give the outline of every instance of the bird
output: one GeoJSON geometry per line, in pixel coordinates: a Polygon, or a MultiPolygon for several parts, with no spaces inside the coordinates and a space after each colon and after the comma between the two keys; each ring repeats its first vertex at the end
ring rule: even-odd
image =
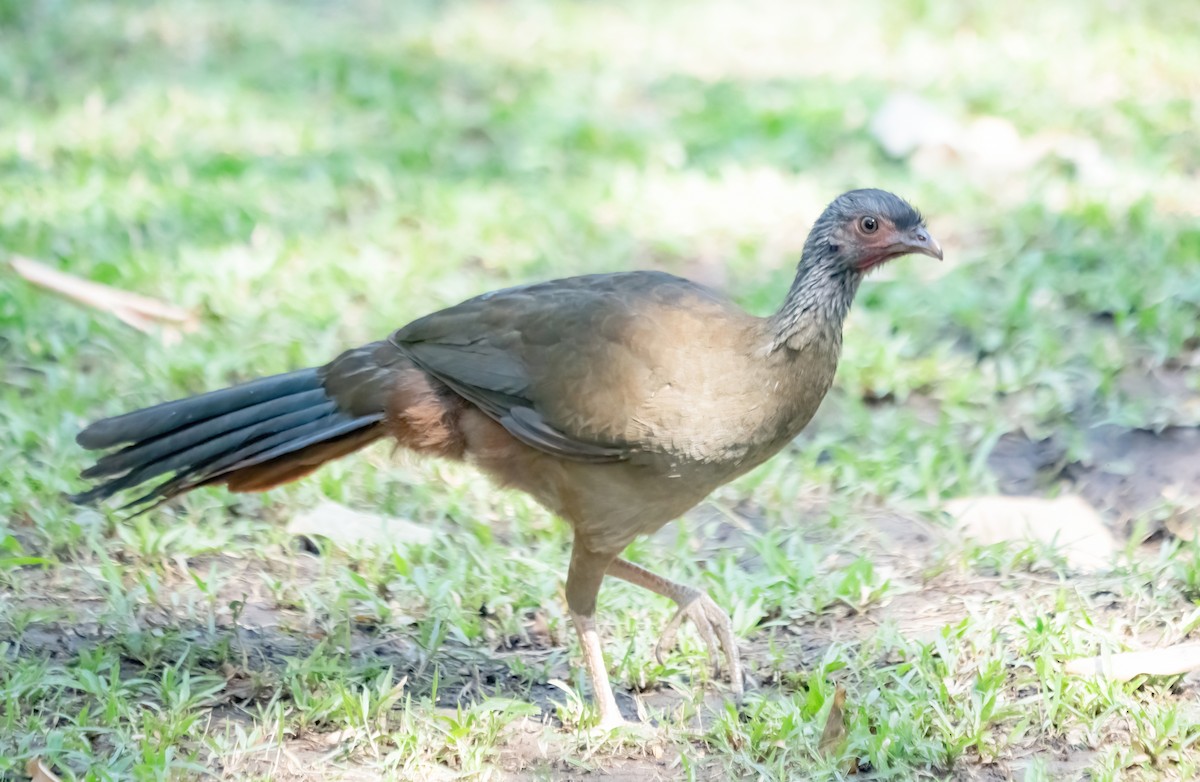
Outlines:
{"type": "Polygon", "coordinates": [[[620,556],[635,537],[651,534],[704,500],[713,490],[763,463],[793,440],[810,421],[833,382],[842,344],[843,322],[865,274],[907,253],[944,257],[919,211],[889,191],[858,188],[829,202],[808,233],[793,280],[779,309],[766,317],[751,315],[720,292],[659,270],[584,275],[496,290],[418,318],[380,340],[344,352],[325,365],[275,375],[97,421],[82,429],[76,439],[82,449],[106,451],[80,477],[95,484],[71,499],[90,504],[142,487],[126,508],[149,508],[203,486],[222,485],[232,492],[260,492],[300,478],[326,463],[384,438],[421,455],[470,463],[501,485],[524,491],[574,530],[564,592],[590,682],[599,729],[625,725],[611,686],[595,618],[600,587],[607,575],[669,598],[678,606],[655,648],[661,661],[685,618],[693,623],[714,662],[723,657],[733,697],[744,695],[743,668],[730,616],[702,590],[664,578],[620,556]]]}

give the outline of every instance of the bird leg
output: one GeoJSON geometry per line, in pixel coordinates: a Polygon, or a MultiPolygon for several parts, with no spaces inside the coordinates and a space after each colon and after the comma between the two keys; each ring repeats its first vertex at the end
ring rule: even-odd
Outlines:
{"type": "Polygon", "coordinates": [[[592,685],[593,695],[599,715],[598,729],[607,730],[625,725],[619,710],[610,683],[594,618],[599,589],[612,555],[601,555],[589,551],[577,540],[573,547],[566,585],[567,603],[579,638],[584,660],[592,685]]]}
{"type": "Polygon", "coordinates": [[[572,611],[571,615],[578,633],[586,667],[591,680],[594,698],[599,714],[598,729],[607,730],[622,726],[624,721],[615,700],[604,661],[602,648],[596,627],[594,616],[584,616],[572,611]]]}
{"type": "Polygon", "coordinates": [[[710,661],[717,671],[717,648],[723,652],[726,660],[733,694],[740,699],[744,692],[743,675],[739,652],[735,642],[731,618],[706,593],[696,588],[668,580],[624,559],[616,558],[608,566],[606,573],[671,599],[678,605],[678,609],[664,629],[655,649],[656,658],[662,664],[664,653],[674,647],[676,633],[684,617],[692,620],[707,648],[710,661]]]}

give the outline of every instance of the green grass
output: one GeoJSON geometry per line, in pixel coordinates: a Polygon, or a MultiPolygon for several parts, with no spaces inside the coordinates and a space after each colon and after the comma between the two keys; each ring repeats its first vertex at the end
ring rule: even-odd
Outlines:
{"type": "MultiPolygon", "coordinates": [[[[1191,779],[1200,765],[1195,683],[1178,677],[1117,684],[1065,676],[1062,659],[1187,640],[1200,624],[1200,555],[1191,543],[1131,540],[1112,575],[1072,576],[1048,546],[974,546],[944,534],[939,501],[996,490],[986,455],[1003,433],[1056,438],[1072,462],[1089,460],[1088,428],[1100,422],[1153,430],[1200,424],[1200,101],[1200,12],[1184,3],[852,3],[834,12],[794,3],[548,3],[0,2],[0,254],[32,256],[67,272],[194,308],[202,325],[173,345],[24,283],[0,266],[0,722],[0,777],[18,775],[37,756],[67,779],[433,777],[566,778],[596,769],[672,778],[843,778],[852,757],[880,779],[1191,779]],[[602,741],[576,729],[592,718],[561,593],[569,533],[524,497],[496,491],[468,468],[393,458],[382,446],[263,497],[204,491],[136,520],[66,503],[85,458],[72,439],[85,420],[255,376],[320,362],[434,309],[487,289],[552,276],[653,266],[714,281],[759,314],[778,305],[809,223],[829,198],[854,185],[894,188],[923,209],[948,263],[908,258],[865,284],[850,320],[838,382],[816,423],[783,455],[715,495],[709,512],[632,546],[632,558],[704,587],[732,614],[758,686],[740,710],[724,702],[693,632],[660,664],[652,646],[672,606],[620,583],[605,586],[599,614],[616,685],[657,725],[653,735],[602,741]],[[998,115],[1045,154],[1021,168],[965,158],[889,160],[869,131],[870,117],[890,94],[917,91],[958,121],[998,115]],[[430,544],[305,552],[285,530],[287,519],[324,498],[413,520],[435,531],[430,544]],[[836,685],[847,689],[846,739],[832,756],[817,749],[836,685]],[[1145,378],[1169,378],[1169,394],[1145,378]]],[[[1153,530],[1164,509],[1118,521],[1153,530]]]]}

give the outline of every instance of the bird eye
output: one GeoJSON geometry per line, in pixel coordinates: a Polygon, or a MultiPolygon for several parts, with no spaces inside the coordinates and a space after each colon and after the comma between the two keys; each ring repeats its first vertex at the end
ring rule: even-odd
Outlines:
{"type": "Polygon", "coordinates": [[[871,216],[865,216],[860,221],[860,226],[862,231],[867,234],[874,233],[878,227],[877,219],[871,216]]]}

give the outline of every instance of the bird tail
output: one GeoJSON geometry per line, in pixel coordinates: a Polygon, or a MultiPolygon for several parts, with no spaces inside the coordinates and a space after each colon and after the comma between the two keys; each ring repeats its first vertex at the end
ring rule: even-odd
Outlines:
{"type": "Polygon", "coordinates": [[[102,456],[80,476],[99,484],[70,498],[77,503],[96,503],[160,477],[170,475],[124,507],[128,508],[153,502],[157,504],[201,486],[224,483],[234,492],[262,491],[302,477],[326,462],[361,448],[382,436],[388,381],[395,367],[379,362],[380,353],[388,353],[386,342],[348,351],[325,367],[300,370],[166,403],[95,422],[78,433],[77,443],[89,451],[124,447],[102,456]]]}

